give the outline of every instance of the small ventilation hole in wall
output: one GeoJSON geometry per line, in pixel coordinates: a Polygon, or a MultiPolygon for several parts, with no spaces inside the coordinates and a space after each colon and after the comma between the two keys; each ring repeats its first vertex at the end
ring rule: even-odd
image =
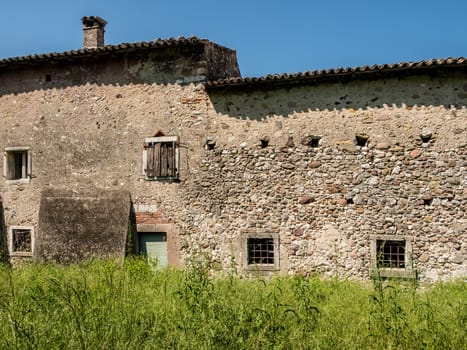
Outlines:
{"type": "Polygon", "coordinates": [[[321,137],[315,135],[311,137],[310,145],[312,148],[316,148],[320,146],[319,145],[321,137]]]}
{"type": "Polygon", "coordinates": [[[302,145],[307,146],[314,148],[319,147],[321,136],[315,135],[308,135],[304,137],[303,138],[301,142],[302,145]]]}
{"type": "Polygon", "coordinates": [[[354,204],[353,198],[348,198],[347,200],[347,204],[354,204]]]}
{"type": "Polygon", "coordinates": [[[208,150],[214,150],[216,145],[216,142],[214,140],[210,139],[208,139],[205,144],[205,149],[208,150]]]}
{"type": "Polygon", "coordinates": [[[427,198],[423,199],[423,201],[425,206],[430,206],[432,204],[433,200],[433,198],[427,198]]]}
{"type": "Polygon", "coordinates": [[[269,137],[264,137],[260,139],[260,144],[261,148],[265,148],[268,147],[269,143],[269,137]]]}
{"type": "Polygon", "coordinates": [[[423,133],[420,135],[420,139],[421,139],[423,143],[428,143],[432,138],[432,133],[430,132],[425,132],[427,133],[423,133]]]}
{"type": "Polygon", "coordinates": [[[358,146],[365,147],[369,139],[369,136],[365,134],[356,134],[355,139],[357,147],[358,146]]]}

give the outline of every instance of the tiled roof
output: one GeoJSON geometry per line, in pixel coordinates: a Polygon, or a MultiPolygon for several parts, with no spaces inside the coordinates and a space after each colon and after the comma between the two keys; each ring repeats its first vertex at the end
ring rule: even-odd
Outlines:
{"type": "Polygon", "coordinates": [[[195,45],[209,43],[208,39],[201,39],[194,36],[187,38],[182,37],[176,38],[162,39],[158,39],[148,42],[123,43],[116,45],[106,45],[102,47],[90,48],[84,48],[76,50],[72,50],[63,52],[58,52],[43,54],[36,54],[25,56],[0,59],[0,67],[9,65],[37,63],[47,61],[56,61],[73,58],[104,55],[114,53],[133,51],[137,49],[149,49],[169,47],[195,45]]]}
{"type": "Polygon", "coordinates": [[[260,77],[251,77],[223,79],[208,82],[206,87],[210,88],[238,86],[239,87],[246,87],[256,85],[287,84],[292,84],[305,81],[319,81],[341,77],[354,77],[366,75],[376,75],[379,73],[386,73],[402,71],[412,71],[450,66],[467,66],[467,58],[463,57],[457,58],[433,59],[416,62],[405,62],[394,64],[387,64],[346,68],[337,68],[325,70],[308,71],[299,73],[287,74],[272,74],[260,77]]]}

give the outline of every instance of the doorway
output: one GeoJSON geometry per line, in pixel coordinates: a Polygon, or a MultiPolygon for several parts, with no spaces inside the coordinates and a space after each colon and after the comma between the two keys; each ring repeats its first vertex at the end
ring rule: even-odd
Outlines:
{"type": "Polygon", "coordinates": [[[146,256],[150,259],[157,260],[157,268],[163,268],[168,266],[167,245],[167,236],[166,232],[139,232],[139,249],[140,253],[146,256]]]}

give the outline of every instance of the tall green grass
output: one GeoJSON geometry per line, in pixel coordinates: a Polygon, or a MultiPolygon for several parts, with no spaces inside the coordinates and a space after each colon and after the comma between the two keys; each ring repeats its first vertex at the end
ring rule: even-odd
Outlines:
{"type": "Polygon", "coordinates": [[[142,259],[127,259],[123,265],[112,261],[92,261],[77,266],[33,265],[11,270],[8,266],[0,266],[0,349],[465,349],[467,313],[466,299],[467,291],[465,282],[440,283],[422,290],[415,285],[407,285],[378,281],[372,286],[349,281],[323,280],[316,277],[278,277],[270,279],[244,279],[234,276],[219,278],[209,278],[207,265],[198,264],[182,271],[154,270],[142,259]]]}

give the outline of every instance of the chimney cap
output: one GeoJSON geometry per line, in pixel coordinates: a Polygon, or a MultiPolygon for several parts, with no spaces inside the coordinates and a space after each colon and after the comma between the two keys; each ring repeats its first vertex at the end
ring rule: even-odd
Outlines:
{"type": "Polygon", "coordinates": [[[104,26],[108,23],[104,19],[98,16],[86,16],[81,19],[83,26],[83,28],[100,27],[106,27],[104,26]]]}

